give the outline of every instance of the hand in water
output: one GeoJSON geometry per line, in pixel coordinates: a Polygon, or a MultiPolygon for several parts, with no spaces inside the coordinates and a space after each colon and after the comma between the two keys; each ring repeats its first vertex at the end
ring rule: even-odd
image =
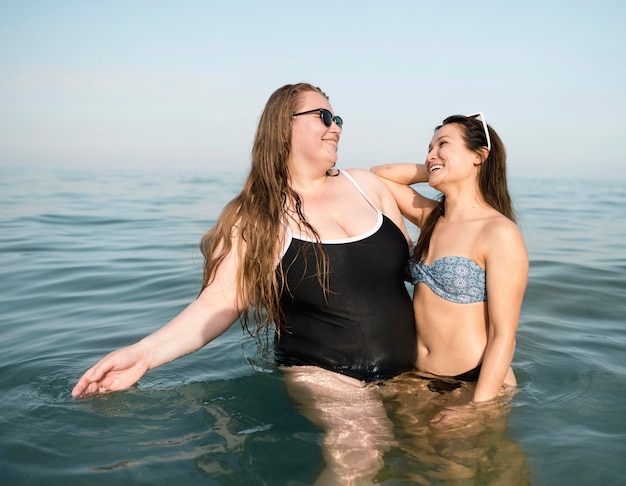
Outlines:
{"type": "Polygon", "coordinates": [[[459,406],[447,407],[435,415],[430,421],[430,425],[435,428],[450,428],[461,427],[467,425],[476,419],[477,416],[476,409],[470,402],[469,404],[459,406]]]}
{"type": "Polygon", "coordinates": [[[75,386],[71,393],[74,398],[85,397],[96,394],[102,394],[114,391],[118,391],[129,387],[136,383],[145,373],[148,369],[148,365],[139,352],[137,352],[134,346],[129,346],[112,352],[91,368],[85,372],[75,386]]]}

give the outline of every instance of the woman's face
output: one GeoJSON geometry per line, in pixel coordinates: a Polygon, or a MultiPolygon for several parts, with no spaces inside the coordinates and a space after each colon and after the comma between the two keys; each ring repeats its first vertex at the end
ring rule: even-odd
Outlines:
{"type": "Polygon", "coordinates": [[[468,149],[464,141],[462,129],[458,124],[451,123],[443,126],[435,132],[429,146],[429,151],[425,162],[429,175],[429,184],[434,187],[445,181],[453,181],[476,176],[478,167],[481,162],[479,155],[475,152],[468,149]]]}
{"type": "MultiPolygon", "coordinates": [[[[292,127],[292,137],[291,152],[289,161],[293,170],[299,173],[303,171],[324,173],[330,168],[334,166],[337,160],[337,149],[342,129],[333,121],[330,127],[326,127],[319,112],[312,113],[301,115],[293,118],[292,127]]],[[[323,108],[334,114],[331,106],[325,96],[317,92],[307,91],[301,97],[297,113],[323,108]]]]}

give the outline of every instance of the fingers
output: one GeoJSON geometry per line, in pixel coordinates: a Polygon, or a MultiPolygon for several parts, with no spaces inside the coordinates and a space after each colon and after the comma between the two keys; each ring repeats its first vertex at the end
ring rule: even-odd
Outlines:
{"type": "Polygon", "coordinates": [[[445,416],[446,415],[442,412],[439,412],[438,414],[433,417],[430,421],[430,424],[436,424],[442,421],[445,416]]]}
{"type": "Polygon", "coordinates": [[[84,387],[79,384],[81,383],[77,383],[74,387],[71,392],[71,396],[74,398],[77,398],[81,396],[84,392],[84,387]]]}
{"type": "Polygon", "coordinates": [[[97,381],[92,381],[84,375],[75,386],[72,391],[71,394],[73,398],[85,397],[99,392],[101,388],[104,389],[104,387],[99,385],[97,381]]]}
{"type": "Polygon", "coordinates": [[[145,362],[140,359],[137,354],[126,348],[112,352],[91,368],[84,373],[75,386],[71,393],[73,397],[83,397],[96,394],[102,394],[121,390],[131,386],[135,383],[144,375],[148,368],[145,362]]]}
{"type": "Polygon", "coordinates": [[[75,386],[71,392],[72,397],[75,398],[85,397],[94,393],[97,391],[97,384],[92,382],[83,383],[83,381],[79,381],[75,386]]]}
{"type": "Polygon", "coordinates": [[[97,394],[104,394],[113,391],[102,384],[102,382],[92,381],[86,381],[80,380],[75,386],[71,393],[73,398],[79,398],[97,394]]]}
{"type": "Polygon", "coordinates": [[[430,426],[434,428],[439,429],[458,426],[462,425],[463,421],[453,413],[452,414],[442,411],[430,420],[430,426]]]}
{"type": "Polygon", "coordinates": [[[435,415],[430,421],[430,425],[434,428],[455,427],[461,427],[469,424],[476,419],[475,413],[466,406],[462,406],[457,408],[451,409],[450,408],[442,410],[435,415]]]}
{"type": "Polygon", "coordinates": [[[108,391],[104,386],[100,383],[107,372],[109,371],[110,367],[102,367],[102,361],[85,372],[73,389],[71,393],[72,397],[75,398],[87,396],[108,391]]]}

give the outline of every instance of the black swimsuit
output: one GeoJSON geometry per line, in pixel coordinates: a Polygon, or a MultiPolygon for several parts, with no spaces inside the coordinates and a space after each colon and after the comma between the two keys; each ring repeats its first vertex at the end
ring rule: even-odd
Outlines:
{"type": "Polygon", "coordinates": [[[362,380],[369,381],[389,378],[414,368],[416,357],[416,335],[412,302],[404,284],[404,271],[409,255],[405,237],[394,223],[380,212],[377,226],[364,236],[339,241],[321,243],[329,261],[329,291],[325,299],[316,271],[315,243],[293,237],[282,259],[287,287],[283,293],[282,306],[285,317],[285,327],[275,341],[275,362],[284,365],[314,365],[362,380]]]}

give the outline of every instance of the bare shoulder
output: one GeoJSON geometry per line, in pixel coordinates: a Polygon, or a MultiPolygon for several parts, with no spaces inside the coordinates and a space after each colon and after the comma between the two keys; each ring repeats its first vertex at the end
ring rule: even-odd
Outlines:
{"type": "Polygon", "coordinates": [[[386,195],[391,195],[385,185],[375,174],[363,169],[354,168],[343,170],[351,176],[368,196],[372,198],[380,198],[386,195]]]}
{"type": "Polygon", "coordinates": [[[483,240],[486,246],[487,250],[494,250],[498,252],[505,252],[510,251],[526,255],[526,247],[520,230],[516,223],[501,214],[498,214],[493,217],[488,219],[485,223],[482,233],[483,240]]]}
{"type": "Polygon", "coordinates": [[[379,188],[385,186],[376,175],[369,171],[363,169],[353,168],[342,170],[352,176],[360,185],[369,186],[373,188],[379,188]]]}
{"type": "Polygon", "coordinates": [[[521,233],[516,223],[500,213],[499,212],[485,222],[484,231],[489,234],[490,237],[495,237],[500,236],[505,238],[517,235],[521,236],[521,233]]]}

